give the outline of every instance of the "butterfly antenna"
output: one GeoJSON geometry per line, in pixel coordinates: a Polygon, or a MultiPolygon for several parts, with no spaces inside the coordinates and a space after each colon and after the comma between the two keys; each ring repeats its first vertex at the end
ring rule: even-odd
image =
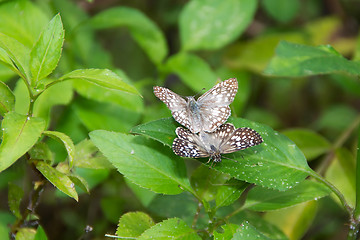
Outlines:
{"type": "MultiPolygon", "coordinates": [[[[238,161],[234,159],[223,156],[221,157],[229,160],[231,160],[237,163],[238,161]]],[[[242,158],[244,157],[242,156],[241,154],[242,158]]]]}

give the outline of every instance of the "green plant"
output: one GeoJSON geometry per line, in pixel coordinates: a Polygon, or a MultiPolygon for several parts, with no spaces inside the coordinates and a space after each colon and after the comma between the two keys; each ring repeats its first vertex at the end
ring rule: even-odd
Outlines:
{"type": "MultiPolygon", "coordinates": [[[[163,30],[136,7],[110,7],[91,16],[69,0],[39,1],[16,0],[0,2],[0,112],[1,116],[0,175],[0,189],[7,189],[9,210],[0,211],[0,234],[21,239],[45,239],[49,238],[72,239],[91,233],[102,239],[106,231],[115,231],[114,224],[118,224],[116,235],[122,238],[141,239],[165,239],[169,237],[181,239],[299,239],[324,216],[324,208],[332,209],[337,215],[332,218],[343,224],[340,216],[345,213],[348,225],[347,239],[357,239],[360,225],[358,178],[359,142],[356,138],[360,117],[352,105],[360,95],[358,77],[360,71],[358,43],[354,44],[354,60],[349,60],[341,55],[348,53],[341,43],[333,42],[342,54],[324,40],[337,28],[338,20],[328,18],[312,22],[298,31],[279,31],[299,13],[299,1],[266,0],[260,4],[253,0],[193,0],[177,8],[168,3],[163,6],[173,14],[178,13],[179,35],[172,38],[180,46],[170,49],[163,30]],[[249,127],[259,132],[265,141],[260,145],[228,155],[233,161],[225,159],[210,169],[206,159],[184,160],[173,153],[171,147],[178,124],[170,116],[169,110],[153,96],[152,86],[168,84],[179,93],[190,95],[213,86],[218,78],[225,79],[236,76],[240,88],[232,105],[232,116],[228,121],[239,127],[249,127]],[[248,35],[249,41],[237,40],[255,19],[255,10],[262,8],[269,17],[277,22],[269,33],[248,35]],[[55,224],[46,224],[45,205],[58,214],[67,230],[59,233],[55,224]],[[97,37],[103,40],[110,51],[104,49],[97,37]],[[50,182],[57,190],[56,194],[47,187],[50,182]],[[118,62],[123,68],[118,70],[112,62],[118,62]],[[90,212],[88,216],[80,213],[82,208],[90,212]],[[110,42],[120,39],[115,48],[110,42]],[[54,199],[65,204],[54,205],[54,199]],[[74,204],[69,199],[74,199],[80,203],[74,204]]],[[[333,235],[337,228],[321,229],[318,234],[333,235]]],[[[154,3],[159,10],[162,3],[154,3]]],[[[316,5],[311,5],[312,11],[316,11],[316,5]]],[[[171,25],[171,18],[164,22],[171,25]]]]}

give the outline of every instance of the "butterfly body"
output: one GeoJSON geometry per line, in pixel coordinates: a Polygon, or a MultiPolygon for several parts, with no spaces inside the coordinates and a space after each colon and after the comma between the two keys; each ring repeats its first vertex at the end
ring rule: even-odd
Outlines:
{"type": "Polygon", "coordinates": [[[220,126],[216,131],[212,133],[200,132],[199,134],[195,134],[183,128],[179,127],[176,130],[177,137],[173,143],[172,148],[175,154],[184,157],[197,158],[210,157],[209,161],[212,160],[215,162],[221,162],[221,154],[225,154],[234,152],[248,148],[259,144],[264,141],[256,131],[249,128],[240,128],[236,129],[232,124],[227,123],[220,126]]]}
{"type": "Polygon", "coordinates": [[[155,86],[154,89],[154,93],[160,100],[164,102],[171,111],[175,120],[187,128],[193,133],[197,133],[202,131],[211,133],[227,120],[231,113],[229,105],[234,99],[238,88],[238,84],[236,78],[231,78],[216,85],[197,99],[191,96],[186,98],[186,100],[177,94],[166,88],[155,86]]]}

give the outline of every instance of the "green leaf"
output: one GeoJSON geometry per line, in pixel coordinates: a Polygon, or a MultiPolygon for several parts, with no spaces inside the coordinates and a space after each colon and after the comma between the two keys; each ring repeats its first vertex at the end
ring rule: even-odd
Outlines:
{"type": "MultiPolygon", "coordinates": [[[[227,48],[224,56],[226,65],[232,69],[242,69],[249,70],[261,74],[269,63],[274,54],[275,49],[278,44],[281,40],[285,40],[291,42],[305,44],[305,36],[299,32],[290,32],[282,33],[276,32],[278,33],[269,33],[265,35],[259,35],[254,38],[247,40],[236,42],[227,48]]],[[[240,91],[240,85],[239,88],[240,91]]]]}
{"type": "Polygon", "coordinates": [[[73,198],[77,201],[78,201],[78,195],[75,189],[74,184],[67,175],[64,174],[54,168],[46,163],[44,162],[40,161],[36,163],[36,168],[41,172],[43,176],[49,180],[55,187],[67,195],[73,198]]]}
{"type": "Polygon", "coordinates": [[[291,129],[281,132],[293,141],[301,150],[304,154],[307,159],[308,160],[312,160],[320,156],[325,153],[331,149],[331,145],[329,141],[319,134],[311,130],[307,129],[291,129]]]}
{"type": "Polygon", "coordinates": [[[231,204],[239,198],[244,191],[249,185],[250,184],[232,178],[232,179],[228,180],[224,185],[219,188],[216,194],[216,208],[222,207],[223,206],[227,206],[231,204]]]}
{"type": "Polygon", "coordinates": [[[146,123],[133,127],[130,132],[134,134],[140,134],[145,135],[166,145],[170,147],[171,147],[174,139],[174,132],[176,128],[178,125],[173,118],[165,118],[161,119],[146,123]]]}
{"type": "Polygon", "coordinates": [[[224,230],[222,231],[224,232],[220,233],[216,231],[214,233],[214,240],[225,240],[232,239],[233,236],[236,231],[240,226],[235,224],[225,224],[227,225],[223,225],[220,227],[224,230]]]}
{"type": "Polygon", "coordinates": [[[44,131],[43,134],[52,138],[63,143],[68,154],[69,160],[69,167],[72,168],[73,164],[75,151],[75,147],[70,137],[65,134],[61,132],[53,131],[44,131]]]}
{"type": "MultiPolygon", "coordinates": [[[[238,118],[230,118],[228,122],[232,122],[237,127],[249,127],[257,131],[265,141],[258,146],[252,147],[227,156],[234,160],[224,159],[219,163],[214,166],[215,169],[229,174],[234,178],[270,188],[281,190],[289,189],[305,179],[311,171],[303,154],[297,146],[285,136],[276,132],[268,126],[238,118]]],[[[138,131],[139,134],[151,137],[163,143],[163,138],[157,139],[158,135],[156,131],[162,132],[166,127],[166,131],[173,133],[173,140],[175,137],[175,131],[176,127],[172,118],[162,119],[149,123],[142,131],[138,131]],[[151,125],[156,126],[152,129],[151,125]],[[147,129],[151,130],[148,133],[147,129]]],[[[207,162],[209,159],[201,159],[202,162],[207,162]]]]}
{"type": "Polygon", "coordinates": [[[19,158],[24,154],[36,143],[42,132],[45,128],[45,122],[42,118],[30,117],[13,112],[7,113],[2,121],[1,129],[3,130],[2,142],[0,148],[0,172],[4,170],[10,166],[19,158]]]}
{"type": "Polygon", "coordinates": [[[20,210],[20,204],[24,194],[24,192],[22,188],[10,182],[9,185],[8,198],[8,202],[10,210],[16,217],[17,219],[21,219],[22,216],[20,210]]]}
{"type": "Polygon", "coordinates": [[[317,213],[317,209],[318,201],[312,201],[304,203],[298,205],[283,209],[275,211],[270,211],[266,213],[264,218],[269,222],[273,223],[275,225],[285,233],[291,239],[301,239],[305,233],[309,230],[317,213]]]}
{"type": "Polygon", "coordinates": [[[10,1],[6,2],[2,1],[0,8],[0,16],[2,16],[0,20],[0,32],[5,34],[15,39],[20,42],[24,45],[30,48],[33,47],[35,42],[38,38],[43,28],[49,20],[46,14],[38,7],[30,1],[17,0],[15,1],[10,1]]]}
{"type": "Polygon", "coordinates": [[[15,97],[11,90],[10,89],[4,82],[0,81],[0,115],[4,116],[5,114],[6,113],[14,110],[15,106],[15,97]]]}
{"type": "Polygon", "coordinates": [[[24,77],[27,81],[30,81],[30,72],[29,68],[30,54],[30,50],[27,48],[22,44],[15,39],[8,36],[2,33],[0,33],[0,49],[3,49],[6,53],[8,57],[9,58],[5,59],[2,56],[0,59],[2,61],[8,66],[15,72],[19,75],[24,77]]]}
{"type": "Polygon", "coordinates": [[[23,227],[24,228],[20,228],[18,232],[17,231],[15,239],[18,240],[34,240],[36,232],[35,229],[31,228],[23,227]]]}
{"type": "Polygon", "coordinates": [[[57,65],[59,61],[61,55],[62,47],[64,40],[64,31],[60,16],[58,13],[49,23],[46,28],[42,33],[40,37],[31,51],[30,56],[30,67],[32,75],[32,86],[35,86],[38,82],[40,80],[46,77],[53,72],[57,65]]]}
{"type": "Polygon", "coordinates": [[[117,236],[125,238],[136,238],[140,236],[143,232],[155,225],[155,224],[151,217],[145,213],[141,212],[130,212],[125,214],[120,218],[118,226],[116,233],[117,236]]]}
{"type": "Polygon", "coordinates": [[[283,23],[286,23],[290,21],[295,17],[299,10],[300,6],[300,4],[298,0],[289,1],[287,0],[265,0],[267,1],[262,1],[262,4],[269,15],[276,20],[283,23]]]}
{"type": "Polygon", "coordinates": [[[69,80],[73,80],[80,81],[82,80],[90,82],[106,88],[123,91],[134,94],[140,95],[136,88],[124,82],[118,75],[111,71],[107,69],[78,69],[66,74],[59,79],[59,81],[69,80]]]}
{"type": "MultiPolygon", "coordinates": [[[[73,81],[73,86],[76,91],[85,98],[95,100],[101,102],[111,103],[116,104],[124,108],[133,112],[139,113],[143,113],[144,109],[144,105],[143,98],[138,95],[130,94],[127,92],[112,89],[101,87],[93,83],[85,81],[73,81]]],[[[115,72],[122,78],[125,83],[132,85],[132,82],[126,74],[119,70],[115,72]]]]}
{"type": "Polygon", "coordinates": [[[206,1],[194,0],[188,3],[183,10],[180,16],[179,25],[182,44],[182,49],[187,50],[212,49],[218,49],[235,40],[247,27],[253,19],[255,11],[257,7],[257,1],[251,0],[229,0],[225,1],[209,0],[206,1]]]}
{"type": "Polygon", "coordinates": [[[187,226],[185,222],[182,220],[178,218],[172,218],[162,221],[163,222],[157,224],[144,232],[138,239],[140,240],[149,239],[165,240],[166,239],[183,239],[200,240],[201,238],[196,234],[195,230],[194,230],[187,226]]]}
{"type": "Polygon", "coordinates": [[[52,164],[54,159],[53,158],[53,154],[47,144],[43,142],[38,142],[29,150],[28,154],[29,153],[31,159],[41,160],[46,162],[50,164],[52,164]]]}
{"type": "Polygon", "coordinates": [[[3,240],[10,240],[9,235],[9,230],[5,223],[0,222],[0,236],[2,236],[3,240]]]}
{"type": "Polygon", "coordinates": [[[213,170],[215,169],[210,169],[204,165],[200,165],[197,169],[195,169],[191,176],[191,177],[190,181],[193,188],[199,197],[203,200],[210,201],[215,199],[216,193],[217,191],[221,186],[223,184],[229,179],[228,175],[218,171],[213,170]]]}
{"type": "Polygon", "coordinates": [[[99,149],[118,170],[121,173],[127,178],[137,184],[143,187],[158,193],[171,194],[178,194],[184,189],[188,191],[193,192],[187,177],[186,176],[186,170],[184,162],[175,157],[171,158],[170,156],[173,156],[171,152],[155,142],[146,139],[140,136],[132,136],[120,133],[116,133],[102,130],[97,130],[90,133],[90,138],[99,149]]]}
{"type": "Polygon", "coordinates": [[[74,164],[74,166],[77,167],[93,169],[109,169],[113,168],[113,167],[109,161],[104,157],[98,149],[93,143],[93,142],[87,139],[84,139],[84,140],[75,145],[74,164]]]}
{"type": "Polygon", "coordinates": [[[168,72],[175,73],[180,76],[181,80],[192,89],[196,92],[200,91],[204,88],[209,89],[213,86],[217,80],[217,77],[210,67],[207,62],[200,58],[192,54],[188,53],[180,53],[171,56],[167,61],[165,65],[165,68],[168,72]]]}
{"type": "Polygon", "coordinates": [[[34,239],[35,240],[46,240],[48,239],[44,230],[42,227],[42,226],[39,225],[36,232],[34,239]]]}
{"type": "Polygon", "coordinates": [[[157,195],[157,194],[147,189],[140,187],[140,186],[133,183],[129,180],[127,178],[123,179],[125,180],[126,184],[136,196],[139,201],[141,202],[143,206],[147,208],[152,201],[157,195]]]}
{"type": "Polygon", "coordinates": [[[81,188],[81,190],[82,190],[87,193],[89,194],[90,192],[89,186],[86,180],[80,176],[76,174],[70,174],[69,177],[72,182],[77,186],[81,188]]]}
{"type": "Polygon", "coordinates": [[[136,9],[129,8],[125,7],[114,7],[108,10],[103,11],[92,18],[90,21],[91,26],[97,29],[101,29],[117,27],[127,27],[135,41],[139,44],[149,57],[153,63],[159,65],[164,59],[167,55],[168,51],[164,35],[156,24],[154,23],[142,13],[136,9]]]}
{"type": "Polygon", "coordinates": [[[244,208],[256,211],[266,211],[279,209],[295,205],[301,203],[321,198],[330,194],[331,190],[327,187],[321,183],[306,180],[299,184],[293,188],[286,191],[280,192],[276,190],[269,189],[260,187],[256,187],[251,190],[248,195],[244,208]]]}
{"type": "MultiPolygon", "coordinates": [[[[333,184],[344,196],[347,202],[351,207],[355,207],[356,182],[355,169],[356,169],[355,158],[352,153],[348,150],[344,148],[336,149],[335,157],[332,161],[325,174],[325,178],[333,184]]],[[[335,198],[337,202],[339,198],[335,198]]]]}
{"type": "Polygon", "coordinates": [[[271,238],[269,238],[259,231],[253,226],[247,222],[243,222],[237,230],[235,234],[233,235],[233,239],[250,240],[271,240],[271,238]]]}
{"type": "Polygon", "coordinates": [[[330,46],[322,46],[316,47],[291,43],[283,41],[281,41],[276,49],[276,55],[272,59],[264,72],[269,75],[283,76],[294,77],[336,73],[343,72],[352,75],[360,75],[360,63],[358,62],[349,61],[338,53],[330,46]]]}

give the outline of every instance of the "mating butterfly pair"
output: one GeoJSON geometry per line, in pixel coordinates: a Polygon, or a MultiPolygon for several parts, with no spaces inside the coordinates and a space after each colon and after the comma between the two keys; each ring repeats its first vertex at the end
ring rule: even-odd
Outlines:
{"type": "Polygon", "coordinates": [[[179,127],[175,130],[178,137],[174,140],[172,148],[175,154],[184,157],[197,158],[210,157],[209,161],[212,160],[216,163],[221,161],[221,154],[230,153],[251,147],[259,144],[263,142],[262,138],[256,131],[249,128],[240,128],[236,129],[232,124],[222,124],[227,120],[231,113],[230,106],[237,92],[238,84],[236,78],[231,78],[216,85],[196,100],[192,97],[186,97],[186,100],[175,93],[166,88],[155,86],[154,93],[160,100],[164,102],[171,111],[175,120],[190,130],[179,127]]]}

